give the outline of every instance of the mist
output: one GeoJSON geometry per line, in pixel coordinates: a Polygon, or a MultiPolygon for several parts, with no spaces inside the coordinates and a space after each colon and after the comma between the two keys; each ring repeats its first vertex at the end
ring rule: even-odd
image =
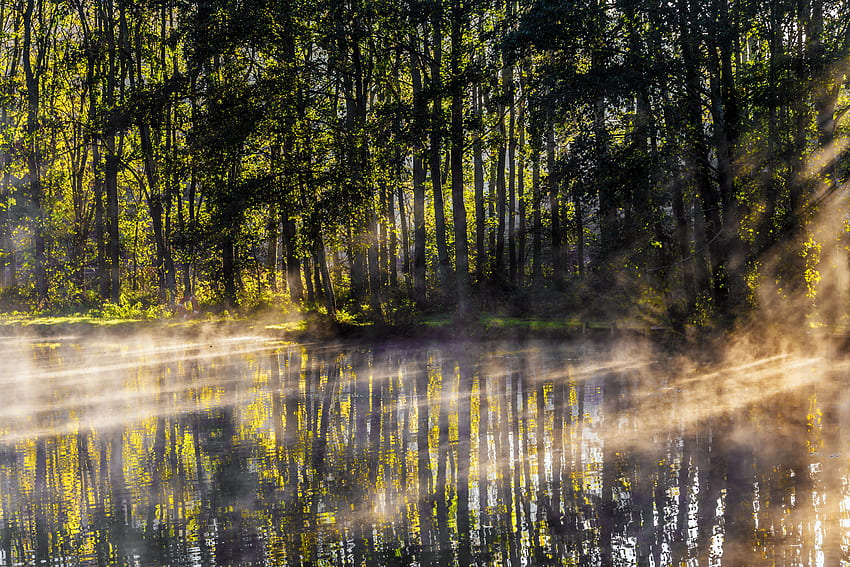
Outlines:
{"type": "Polygon", "coordinates": [[[2,341],[4,406],[0,411],[0,563],[252,565],[256,564],[421,565],[681,565],[838,565],[846,559],[848,486],[846,362],[836,347],[794,349],[780,336],[773,347],[738,334],[723,352],[672,352],[640,337],[605,344],[558,340],[341,342],[301,345],[261,336],[217,336],[213,333],[184,340],[147,334],[117,338],[6,339],[2,341]]]}

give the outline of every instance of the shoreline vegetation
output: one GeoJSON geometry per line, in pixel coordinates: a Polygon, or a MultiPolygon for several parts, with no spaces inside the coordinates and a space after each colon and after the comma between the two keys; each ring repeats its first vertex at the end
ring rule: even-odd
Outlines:
{"type": "Polygon", "coordinates": [[[414,322],[394,323],[367,321],[342,321],[317,312],[272,317],[268,314],[234,315],[226,312],[221,314],[208,313],[188,318],[168,314],[142,318],[108,317],[86,314],[58,315],[0,314],[0,337],[61,338],[97,336],[107,334],[117,337],[150,334],[190,337],[256,334],[258,338],[269,338],[297,342],[323,340],[361,340],[378,342],[415,339],[455,341],[464,340],[512,339],[554,339],[600,341],[627,338],[651,339],[671,343],[680,342],[669,328],[643,324],[636,321],[586,320],[579,318],[547,319],[543,318],[484,315],[461,322],[449,314],[437,314],[414,322]]]}
{"type": "Polygon", "coordinates": [[[254,336],[259,340],[277,340],[289,343],[365,343],[371,345],[418,342],[424,344],[498,341],[556,341],[576,346],[580,355],[593,355],[625,348],[644,356],[683,356],[707,362],[717,362],[728,352],[742,345],[748,356],[768,355],[783,351],[816,352],[831,359],[850,349],[850,334],[837,330],[818,329],[799,332],[769,331],[758,324],[732,329],[688,327],[683,333],[662,325],[653,325],[634,319],[547,318],[483,315],[460,322],[449,314],[434,314],[416,321],[397,324],[371,321],[342,321],[317,312],[278,314],[239,314],[207,312],[191,319],[167,314],[145,318],[108,317],[76,314],[56,315],[0,314],[0,340],[19,339],[55,341],[100,339],[105,340],[123,340],[129,338],[174,338],[186,340],[214,340],[232,337],[254,336]]]}
{"type": "Polygon", "coordinates": [[[609,321],[555,320],[513,317],[484,316],[461,324],[448,315],[440,315],[415,323],[399,324],[367,322],[347,322],[334,320],[321,313],[308,313],[300,319],[288,318],[279,323],[265,316],[249,316],[211,315],[186,319],[167,315],[148,318],[108,318],[86,315],[33,315],[14,313],[0,315],[0,335],[7,336],[16,332],[38,335],[55,335],[54,329],[89,329],[93,332],[101,330],[116,330],[143,331],[151,329],[183,331],[190,333],[195,329],[238,329],[261,330],[268,334],[281,333],[303,333],[308,336],[343,337],[350,334],[366,336],[391,337],[395,334],[406,336],[438,334],[441,329],[493,330],[506,329],[524,330],[532,334],[560,333],[571,335],[615,334],[619,331],[647,334],[664,328],[641,325],[634,323],[618,323],[609,321]]]}

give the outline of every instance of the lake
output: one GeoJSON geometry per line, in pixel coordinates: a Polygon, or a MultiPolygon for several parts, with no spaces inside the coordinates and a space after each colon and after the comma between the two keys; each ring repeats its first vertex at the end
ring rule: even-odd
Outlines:
{"type": "Polygon", "coordinates": [[[446,565],[655,565],[847,565],[850,539],[847,371],[845,362],[824,356],[717,357],[711,361],[657,354],[644,344],[603,347],[553,341],[295,344],[248,336],[219,338],[9,338],[0,340],[2,399],[0,407],[0,565],[171,565],[441,566],[446,565]]]}

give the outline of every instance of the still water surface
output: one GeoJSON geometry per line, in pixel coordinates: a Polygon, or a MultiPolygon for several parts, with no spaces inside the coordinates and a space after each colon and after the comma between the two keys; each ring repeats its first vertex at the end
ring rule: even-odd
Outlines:
{"type": "Polygon", "coordinates": [[[709,365],[655,356],[640,348],[618,355],[552,343],[294,345],[247,337],[203,341],[3,340],[0,353],[0,565],[317,565],[351,566],[406,565],[654,565],[848,565],[850,482],[844,364],[821,359],[783,356],[709,365]]]}

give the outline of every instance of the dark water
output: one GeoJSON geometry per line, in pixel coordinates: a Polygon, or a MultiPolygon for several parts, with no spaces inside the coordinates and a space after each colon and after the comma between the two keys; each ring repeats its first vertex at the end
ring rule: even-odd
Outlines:
{"type": "Polygon", "coordinates": [[[661,359],[638,349],[617,357],[549,343],[303,347],[247,338],[187,344],[136,339],[124,342],[63,340],[49,343],[15,340],[0,342],[0,565],[442,565],[847,565],[850,530],[844,363],[784,357],[713,366],[661,359]]]}

